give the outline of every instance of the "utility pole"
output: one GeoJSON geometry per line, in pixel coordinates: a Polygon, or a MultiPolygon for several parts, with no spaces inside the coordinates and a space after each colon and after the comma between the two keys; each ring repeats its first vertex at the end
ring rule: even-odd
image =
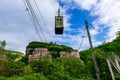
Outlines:
{"type": "Polygon", "coordinates": [[[94,52],[92,43],[90,33],[88,27],[88,22],[86,20],[85,23],[87,32],[90,45],[91,49],[92,59],[94,63],[94,65],[96,72],[97,79],[100,80],[100,73],[97,63],[96,58],[94,52]]]}

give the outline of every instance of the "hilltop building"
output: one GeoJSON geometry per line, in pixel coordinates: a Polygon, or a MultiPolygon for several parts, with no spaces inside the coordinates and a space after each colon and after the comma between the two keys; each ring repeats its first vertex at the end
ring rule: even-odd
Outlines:
{"type": "Polygon", "coordinates": [[[48,52],[48,49],[46,48],[35,48],[34,50],[31,48],[27,49],[26,50],[26,55],[28,59],[28,62],[33,61],[31,60],[39,59],[39,58],[47,56],[48,52]]]}
{"type": "MultiPolygon", "coordinates": [[[[48,53],[49,53],[51,52],[47,50],[49,49],[40,47],[38,48],[34,48],[34,51],[33,48],[27,48],[26,51],[26,56],[28,60],[28,62],[32,61],[33,60],[40,59],[38,58],[44,57],[48,55],[48,53]]],[[[79,53],[77,50],[72,50],[74,51],[68,51],[70,52],[65,51],[61,51],[59,52],[60,56],[60,57],[64,56],[68,57],[73,56],[76,58],[80,58],[79,53]]],[[[50,57],[51,59],[51,56],[50,57]]]]}
{"type": "Polygon", "coordinates": [[[74,50],[70,52],[60,51],[60,57],[64,56],[68,57],[73,56],[76,58],[80,58],[79,52],[76,50],[74,50]]]}

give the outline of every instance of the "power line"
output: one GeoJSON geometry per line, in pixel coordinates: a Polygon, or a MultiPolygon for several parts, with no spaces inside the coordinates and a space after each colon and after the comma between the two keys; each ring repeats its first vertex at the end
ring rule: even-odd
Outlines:
{"type": "Polygon", "coordinates": [[[35,28],[36,32],[37,33],[40,40],[41,42],[42,40],[42,39],[37,28],[37,26],[35,22],[35,20],[33,16],[33,13],[30,7],[30,6],[26,0],[23,0],[24,3],[29,16],[35,28]],[[29,9],[28,10],[28,8],[29,8],[29,9]]]}
{"type": "Polygon", "coordinates": [[[50,36],[50,33],[48,29],[46,28],[47,26],[45,21],[39,8],[37,4],[36,0],[34,0],[34,2],[39,13],[44,25],[45,30],[49,33],[50,36]]]}
{"type": "Polygon", "coordinates": [[[85,33],[86,32],[84,27],[83,31],[84,30],[82,33],[82,38],[80,43],[80,47],[79,45],[78,50],[80,50],[82,46],[84,41],[85,33]]]}
{"type": "MultiPolygon", "coordinates": [[[[37,24],[38,24],[38,26],[40,29],[42,33],[46,40],[47,42],[47,38],[43,31],[44,31],[37,17],[37,12],[36,14],[34,10],[33,9],[35,19],[37,24]]],[[[30,2],[29,0],[29,2],[31,6],[32,9],[32,6],[30,2]]]]}
{"type": "Polygon", "coordinates": [[[38,35],[38,37],[39,37],[40,41],[42,41],[42,39],[41,37],[40,34],[37,28],[37,25],[35,21],[34,14],[30,5],[29,5],[29,2],[27,0],[23,2],[25,2],[25,4],[29,11],[28,11],[29,16],[35,28],[36,31],[38,35]],[[30,11],[30,12],[29,12],[30,11]]]}
{"type": "Polygon", "coordinates": [[[47,42],[47,39],[44,33],[41,25],[38,20],[37,15],[38,14],[34,11],[32,6],[29,0],[27,0],[23,1],[27,3],[24,5],[27,5],[29,10],[31,11],[29,12],[28,12],[31,19],[33,23],[39,38],[40,38],[41,42],[42,40],[42,38],[40,34],[39,29],[40,27],[41,32],[46,40],[47,42]]]}
{"type": "Polygon", "coordinates": [[[79,47],[78,50],[80,50],[82,46],[84,38],[84,36],[82,36],[82,39],[79,47]]]}

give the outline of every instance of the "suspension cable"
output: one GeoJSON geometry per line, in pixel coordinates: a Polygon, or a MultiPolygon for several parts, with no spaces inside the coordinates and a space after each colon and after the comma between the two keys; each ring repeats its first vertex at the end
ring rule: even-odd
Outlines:
{"type": "Polygon", "coordinates": [[[42,20],[45,27],[44,27],[46,32],[48,32],[50,36],[50,33],[49,30],[46,28],[47,26],[45,21],[39,8],[37,4],[36,0],[34,0],[34,2],[39,13],[42,20]]]}
{"type": "Polygon", "coordinates": [[[41,42],[42,40],[42,39],[37,28],[37,26],[35,22],[35,20],[33,16],[33,13],[27,1],[25,0],[23,0],[25,6],[29,16],[35,28],[37,35],[38,33],[38,38],[39,38],[41,42]]]}
{"type": "Polygon", "coordinates": [[[28,11],[30,18],[31,16],[31,19],[34,25],[40,40],[42,41],[42,38],[38,29],[39,27],[47,42],[47,39],[42,29],[42,27],[38,20],[37,15],[33,9],[33,8],[29,0],[24,0],[25,5],[27,5],[29,10],[31,11],[29,13],[28,11]],[[25,2],[26,2],[26,3],[25,4],[25,2]]]}
{"type": "Polygon", "coordinates": [[[85,29],[82,34],[82,37],[79,48],[77,49],[80,50],[83,44],[85,35],[85,29]]]}
{"type": "Polygon", "coordinates": [[[44,31],[37,17],[37,15],[34,11],[30,2],[28,3],[30,4],[32,9],[34,13],[34,15],[36,22],[38,25],[38,26],[40,29],[42,33],[45,38],[46,42],[47,40],[47,38],[43,31],[44,31]]]}

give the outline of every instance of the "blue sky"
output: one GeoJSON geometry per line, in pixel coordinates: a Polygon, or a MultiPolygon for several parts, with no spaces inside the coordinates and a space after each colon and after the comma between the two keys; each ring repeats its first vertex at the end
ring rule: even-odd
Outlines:
{"type": "Polygon", "coordinates": [[[69,46],[70,46],[75,49],[83,50],[88,49],[89,47],[89,43],[85,27],[85,25],[84,21],[87,20],[89,23],[89,27],[92,39],[93,45],[95,47],[99,45],[104,41],[109,42],[116,38],[116,32],[119,30],[120,26],[120,0],[61,0],[61,12],[64,17],[64,34],[62,35],[55,35],[54,30],[55,25],[54,27],[55,22],[54,18],[57,14],[58,9],[59,5],[58,0],[35,0],[36,1],[38,6],[41,13],[41,15],[40,15],[39,11],[37,11],[34,0],[29,0],[30,1],[33,8],[37,15],[38,20],[42,27],[39,30],[41,38],[42,39],[39,39],[34,26],[31,21],[27,11],[25,10],[26,8],[23,2],[23,0],[0,0],[1,5],[0,6],[0,41],[5,40],[6,40],[7,44],[6,49],[8,49],[23,52],[25,53],[26,46],[27,46],[29,42],[34,41],[51,42],[55,42],[59,44],[63,44],[69,46]],[[79,48],[82,40],[82,36],[84,36],[82,44],[80,49],[79,48]],[[43,19],[41,16],[42,15],[43,19]]]}

